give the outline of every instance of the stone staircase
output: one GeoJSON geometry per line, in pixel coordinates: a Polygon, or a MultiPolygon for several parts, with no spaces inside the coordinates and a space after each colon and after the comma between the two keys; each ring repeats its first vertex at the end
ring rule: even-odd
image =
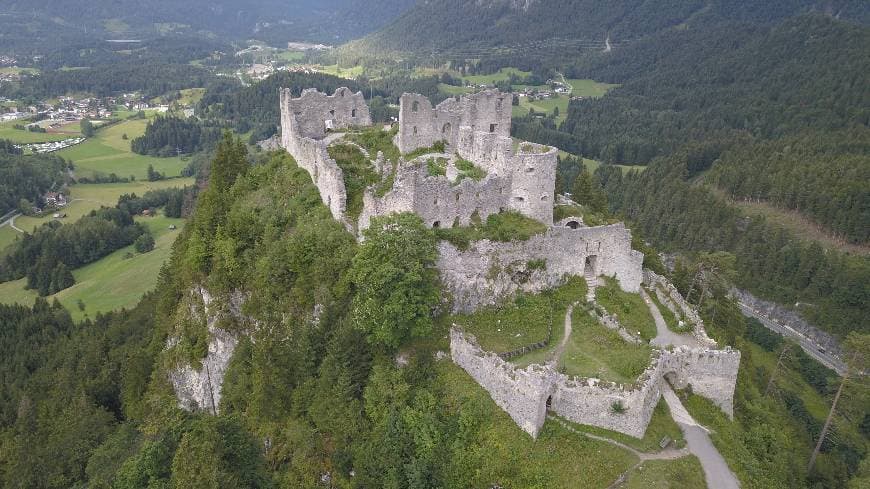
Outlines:
{"type": "Polygon", "coordinates": [[[598,284],[598,279],[592,270],[587,268],[584,274],[584,278],[586,282],[587,288],[586,301],[590,303],[595,303],[595,289],[598,284]]]}

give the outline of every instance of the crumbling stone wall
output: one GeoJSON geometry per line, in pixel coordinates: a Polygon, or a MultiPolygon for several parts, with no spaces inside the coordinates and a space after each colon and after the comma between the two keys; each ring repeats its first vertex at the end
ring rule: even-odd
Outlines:
{"type": "Polygon", "coordinates": [[[678,317],[683,317],[693,326],[692,331],[694,338],[704,347],[712,348],[716,346],[716,342],[707,335],[703,321],[695,308],[686,301],[674,285],[664,277],[648,269],[643,269],[643,283],[652,289],[659,301],[673,313],[678,317]]]}
{"type": "Polygon", "coordinates": [[[416,149],[432,146],[435,142],[443,140],[451,147],[456,147],[460,128],[467,127],[473,132],[480,131],[504,137],[510,136],[512,102],[510,94],[503,94],[495,89],[461,97],[448,99],[433,108],[427,97],[417,94],[405,94],[400,98],[399,131],[394,141],[402,153],[409,153],[416,149]]]}
{"type": "Polygon", "coordinates": [[[692,349],[684,346],[663,353],[663,372],[675,388],[680,389],[690,385],[693,393],[700,395],[710,400],[729,416],[733,418],[733,398],[741,356],[740,351],[727,347],[722,350],[692,349]]]}
{"type": "Polygon", "coordinates": [[[524,370],[518,369],[495,354],[484,352],[477,344],[473,336],[467,337],[455,327],[451,331],[451,356],[454,362],[465,370],[475,381],[486,389],[496,404],[509,414],[519,427],[535,438],[545,422],[547,409],[546,403],[554,388],[552,377],[557,374],[549,367],[541,366],[531,366],[524,370]]]}
{"type": "Polygon", "coordinates": [[[378,197],[369,189],[364,194],[363,210],[359,220],[359,229],[369,228],[371,218],[396,212],[413,212],[420,216],[426,226],[445,228],[470,225],[475,215],[483,221],[490,215],[505,210],[504,196],[509,193],[509,182],[501,176],[490,174],[480,181],[465,179],[455,185],[443,176],[429,176],[424,157],[415,162],[397,166],[393,188],[382,197],[378,197]]]}
{"type": "Polygon", "coordinates": [[[728,415],[733,417],[733,397],[741,353],[729,348],[722,350],[711,350],[682,348],[660,351],[633,385],[620,385],[589,378],[570,378],[553,370],[549,365],[532,365],[524,369],[519,369],[493,353],[483,351],[473,336],[464,334],[456,325],[451,330],[451,356],[454,362],[466,371],[519,426],[533,437],[537,436],[545,420],[548,407],[555,414],[573,422],[604,428],[639,438],[643,437],[661,395],[662,382],[671,381],[678,390],[691,384],[693,392],[710,399],[728,415]]]}
{"type": "Polygon", "coordinates": [[[304,90],[300,98],[294,100],[289,89],[280,90],[281,128],[281,146],[293,156],[299,166],[307,170],[318,189],[323,202],[330,210],[335,219],[344,222],[347,194],[342,171],[337,164],[329,155],[327,150],[328,142],[323,139],[326,135],[327,125],[335,129],[339,129],[354,125],[370,125],[372,121],[362,93],[352,94],[348,88],[338,88],[332,97],[312,89],[304,90]]]}
{"type": "Polygon", "coordinates": [[[472,312],[480,307],[497,303],[519,291],[536,292],[561,285],[567,276],[583,276],[588,256],[596,276],[614,276],[624,291],[638,293],[641,281],[643,254],[631,249],[631,233],[620,223],[612,225],[586,228],[552,227],[545,234],[534,236],[526,241],[505,242],[479,241],[472,244],[467,251],[461,251],[448,242],[439,242],[439,256],[437,264],[444,287],[453,298],[453,309],[457,312],[472,312]],[[545,268],[529,270],[528,262],[545,260],[545,268]]]}

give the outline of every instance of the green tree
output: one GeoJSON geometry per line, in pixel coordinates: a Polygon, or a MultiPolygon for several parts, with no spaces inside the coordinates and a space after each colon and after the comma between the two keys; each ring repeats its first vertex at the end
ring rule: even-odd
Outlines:
{"type": "Polygon", "coordinates": [[[139,236],[134,242],[134,247],[138,253],[146,253],[153,250],[155,246],[155,241],[153,237],[150,232],[146,232],[139,236]]]}
{"type": "Polygon", "coordinates": [[[573,200],[580,204],[588,206],[591,211],[598,213],[607,211],[607,197],[603,190],[584,166],[573,183],[571,191],[573,200]]]}
{"type": "Polygon", "coordinates": [[[92,122],[88,118],[84,118],[80,123],[80,128],[83,135],[84,136],[89,138],[94,136],[96,129],[92,122]]]}
{"type": "Polygon", "coordinates": [[[426,335],[431,329],[432,323],[431,314],[438,301],[437,272],[433,267],[437,256],[434,233],[425,227],[419,217],[408,212],[373,219],[371,227],[364,232],[365,239],[353,261],[350,275],[357,292],[352,309],[352,317],[355,327],[367,333],[369,342],[396,349],[405,339],[426,335]]]}

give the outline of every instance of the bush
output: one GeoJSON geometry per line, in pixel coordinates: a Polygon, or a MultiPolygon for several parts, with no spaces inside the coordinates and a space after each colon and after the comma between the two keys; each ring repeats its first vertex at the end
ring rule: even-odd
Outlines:
{"type": "Polygon", "coordinates": [[[134,242],[134,247],[137,252],[142,253],[146,253],[153,250],[155,246],[155,241],[153,237],[150,233],[146,232],[137,238],[134,242]]]}

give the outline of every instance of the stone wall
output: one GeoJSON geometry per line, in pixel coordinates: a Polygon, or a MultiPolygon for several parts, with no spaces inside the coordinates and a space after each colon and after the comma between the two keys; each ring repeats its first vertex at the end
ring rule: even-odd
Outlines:
{"type": "Polygon", "coordinates": [[[361,92],[353,93],[347,88],[343,87],[337,89],[332,96],[322,93],[315,89],[304,89],[299,98],[293,99],[289,89],[281,90],[282,130],[284,111],[295,119],[296,125],[294,132],[296,136],[317,139],[321,139],[326,136],[328,128],[338,130],[353,126],[368,126],[372,124],[369,109],[361,92]]]}
{"type": "Polygon", "coordinates": [[[486,389],[495,403],[511,416],[518,426],[535,438],[546,420],[547,407],[546,403],[553,390],[552,378],[555,374],[551,368],[542,366],[531,366],[524,370],[517,369],[511,364],[503,360],[497,354],[484,352],[477,344],[473,336],[467,337],[455,327],[451,331],[451,356],[454,362],[465,370],[475,381],[486,389]]]}
{"type": "Polygon", "coordinates": [[[455,147],[459,136],[460,127],[467,127],[473,132],[478,131],[506,137],[510,136],[512,102],[510,94],[503,94],[495,90],[490,90],[474,94],[464,96],[459,99],[449,98],[433,108],[428,98],[418,94],[405,94],[400,98],[399,131],[394,140],[396,145],[402,153],[409,153],[416,149],[432,146],[435,142],[443,140],[451,147],[455,147]]]}
{"type": "Polygon", "coordinates": [[[739,351],[727,347],[723,350],[691,349],[684,346],[663,353],[663,372],[674,387],[678,389],[691,385],[692,392],[710,400],[729,416],[733,418],[733,395],[735,390],[741,355],[739,351]]]}
{"type": "Polygon", "coordinates": [[[643,437],[661,395],[661,382],[670,381],[678,390],[691,385],[693,392],[711,400],[727,414],[733,417],[733,397],[741,353],[730,349],[710,350],[681,348],[661,351],[632,386],[621,385],[588,378],[570,378],[555,371],[548,365],[532,365],[522,370],[502,359],[496,354],[483,351],[473,336],[465,334],[455,326],[451,330],[451,355],[454,362],[466,371],[519,426],[533,437],[537,436],[546,418],[548,407],[555,414],[573,422],[612,430],[638,438],[643,437]]]}
{"type": "MultiPolygon", "coordinates": [[[[201,315],[205,317],[209,333],[209,339],[207,355],[201,362],[201,368],[195,369],[188,365],[181,365],[169,372],[169,379],[174,389],[180,408],[190,411],[199,410],[214,414],[220,412],[223,379],[239,339],[236,335],[216,326],[224,313],[218,311],[212,306],[214,298],[203,287],[196,287],[190,293],[194,295],[194,303],[202,303],[203,311],[192,307],[190,312],[193,317],[201,319],[201,315]]],[[[236,294],[230,297],[228,313],[237,318],[242,318],[240,310],[242,302],[242,295],[236,294]]],[[[173,347],[178,339],[169,338],[167,348],[173,347]]]]}
{"type": "Polygon", "coordinates": [[[702,319],[694,307],[686,301],[673,284],[669,282],[666,278],[648,269],[643,269],[643,283],[647,286],[651,288],[660,302],[679,318],[684,318],[693,326],[692,331],[694,338],[704,347],[712,348],[716,346],[716,342],[708,336],[702,319]]]}
{"type": "Polygon", "coordinates": [[[620,223],[615,225],[574,229],[566,227],[552,227],[545,234],[534,236],[526,241],[504,242],[480,241],[473,243],[468,250],[462,251],[447,242],[439,242],[439,256],[437,264],[443,284],[452,297],[454,312],[471,312],[483,306],[494,304],[508,298],[518,291],[536,292],[561,285],[567,276],[583,276],[587,257],[591,259],[594,275],[612,276],[617,279],[622,289],[628,292],[638,292],[641,283],[643,254],[631,249],[631,232],[620,223]],[[545,260],[545,269],[529,270],[528,263],[534,260],[545,260]]]}
{"type": "Polygon", "coordinates": [[[312,89],[304,90],[300,98],[294,100],[289,89],[282,89],[280,93],[281,125],[281,146],[293,156],[299,166],[307,170],[318,189],[323,202],[330,210],[335,219],[344,222],[347,194],[342,171],[327,152],[328,141],[322,139],[326,134],[327,125],[331,125],[335,130],[354,125],[371,125],[371,120],[368,108],[361,93],[352,94],[348,88],[339,88],[332,97],[312,89]]]}

